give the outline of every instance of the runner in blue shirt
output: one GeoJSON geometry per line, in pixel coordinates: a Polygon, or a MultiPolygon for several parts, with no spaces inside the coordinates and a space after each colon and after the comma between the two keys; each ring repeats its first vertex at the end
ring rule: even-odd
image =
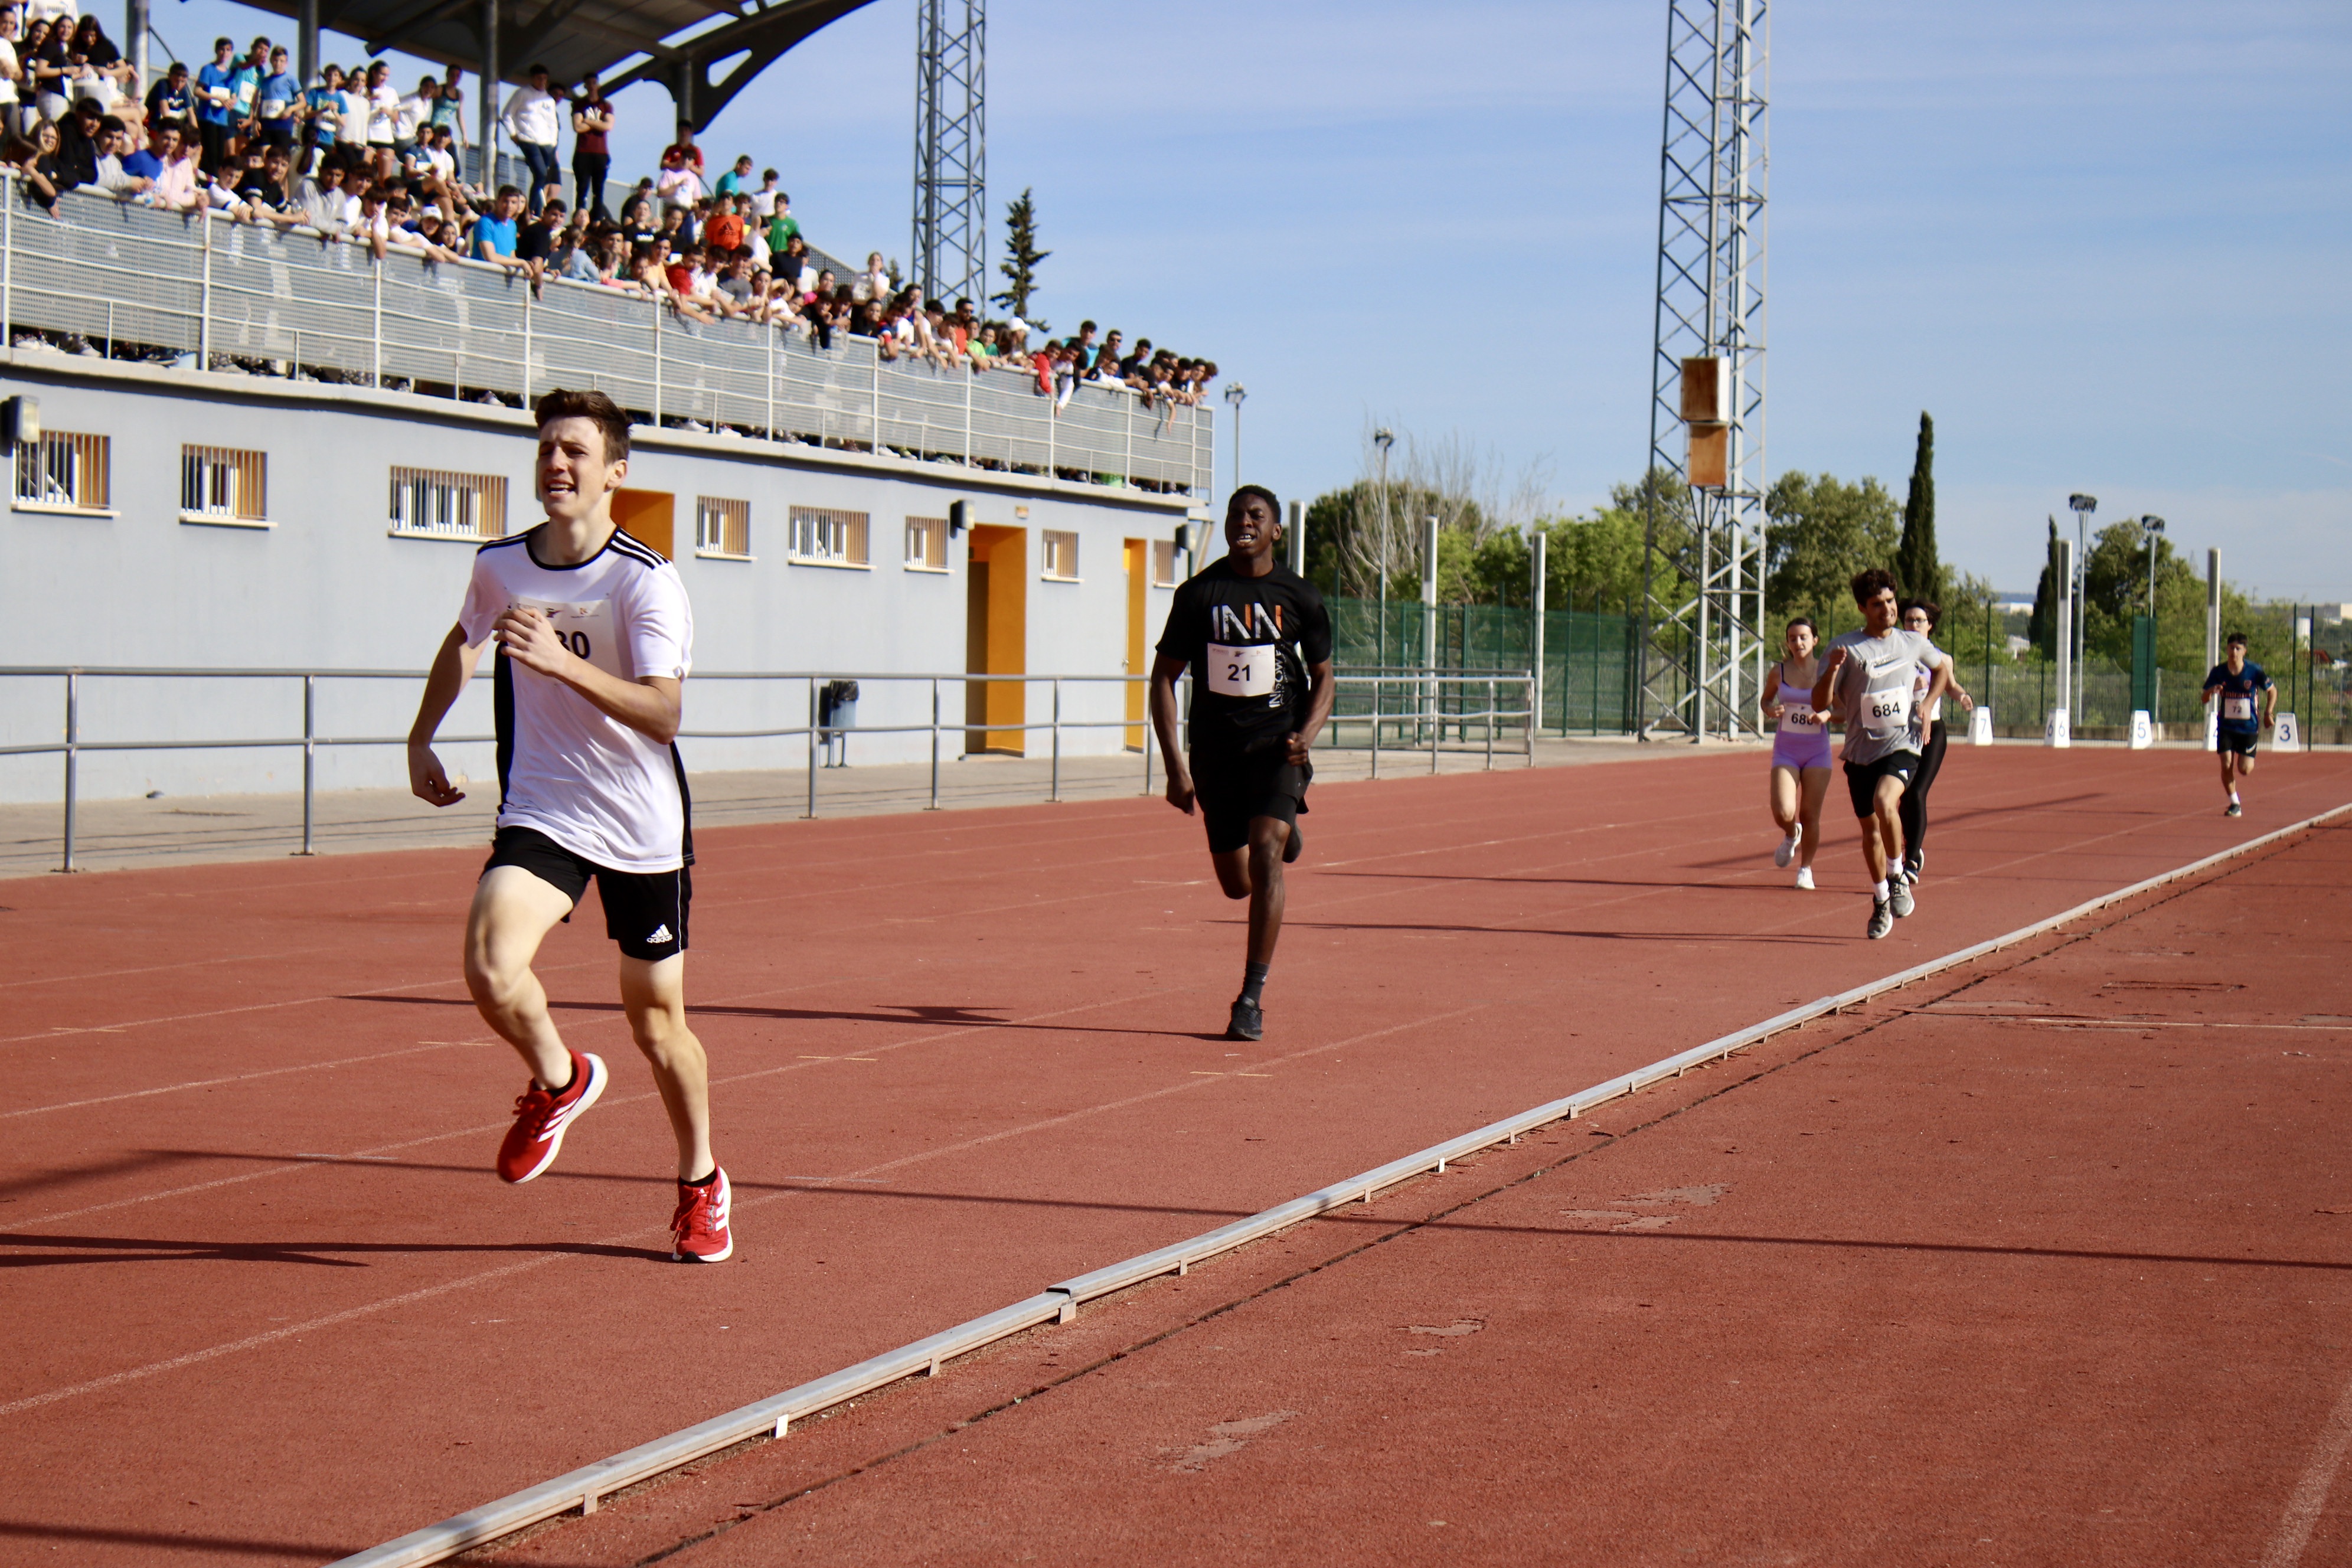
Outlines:
{"type": "Polygon", "coordinates": [[[289,52],[282,47],[272,48],[269,73],[260,80],[257,110],[266,145],[279,147],[292,152],[299,115],[306,99],[300,80],[289,70],[289,52]]]}
{"type": "Polygon", "coordinates": [[[196,76],[196,120],[201,146],[200,166],[207,174],[217,170],[226,144],[236,99],[232,83],[240,68],[235,57],[235,46],[231,38],[222,37],[215,40],[214,59],[201,68],[196,76]]]}
{"type": "Polygon", "coordinates": [[[2225,815],[2232,817],[2243,815],[2236,782],[2252,770],[2261,732],[2273,721],[2276,695],[2274,685],[2262,668],[2246,660],[2247,638],[2241,633],[2231,633],[2226,641],[2227,658],[2210,672],[2202,693],[2208,701],[2220,698],[2216,731],[2221,784],[2228,800],[2225,815]]]}

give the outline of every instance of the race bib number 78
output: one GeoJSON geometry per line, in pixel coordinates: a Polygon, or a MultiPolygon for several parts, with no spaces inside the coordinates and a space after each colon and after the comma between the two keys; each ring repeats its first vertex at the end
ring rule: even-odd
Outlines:
{"type": "Polygon", "coordinates": [[[1272,644],[1239,647],[1210,643],[1207,647],[1207,682],[1212,692],[1229,697],[1265,697],[1275,690],[1276,647],[1272,644]]]}

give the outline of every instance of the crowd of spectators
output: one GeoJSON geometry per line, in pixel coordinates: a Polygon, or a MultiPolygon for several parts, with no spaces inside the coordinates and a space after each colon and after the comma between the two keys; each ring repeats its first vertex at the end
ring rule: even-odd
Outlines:
{"type": "Polygon", "coordinates": [[[616,113],[593,75],[566,91],[536,65],[506,101],[499,123],[522,156],[528,185],[487,189],[466,179],[467,93],[461,68],[425,75],[409,94],[397,90],[383,60],[347,74],[330,63],[307,88],[289,69],[288,49],[258,37],[242,53],[225,37],[196,73],[176,60],[145,90],[95,16],[57,11],[60,0],[36,0],[26,12],[0,8],[0,130],[25,202],[55,213],[60,193],[79,189],[158,208],[319,235],[323,242],[365,245],[379,260],[398,249],[428,262],[473,261],[507,268],[539,291],[552,280],[615,289],[656,301],[689,326],[729,318],[792,332],[827,351],[845,334],[875,340],[882,359],[925,363],[943,373],[1015,372],[1062,408],[1080,384],[1127,385],[1163,410],[1201,402],[1217,366],[1084,323],[1076,334],[1049,342],[1017,316],[982,321],[968,298],[949,306],[902,282],[877,251],[858,276],[843,279],[811,249],[772,167],[755,176],[749,153],[708,183],[705,156],[686,122],[649,174],[608,207],[609,141],[616,113]],[[558,147],[567,121],[572,135],[573,202],[563,201],[558,147]]]}

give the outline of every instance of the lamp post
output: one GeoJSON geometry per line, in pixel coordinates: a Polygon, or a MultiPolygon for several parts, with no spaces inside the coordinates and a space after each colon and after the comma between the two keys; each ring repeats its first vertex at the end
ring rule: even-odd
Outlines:
{"type": "Polygon", "coordinates": [[[2070,495],[2069,505],[2078,518],[2078,546],[2068,587],[2073,607],[2073,647],[2071,650],[2074,679],[2066,696],[2072,722],[2078,728],[2083,719],[2079,694],[2084,681],[2084,622],[2085,598],[2084,592],[2087,570],[2087,519],[2097,508],[2096,497],[2077,493],[2070,495]]]}
{"type": "Polygon", "coordinates": [[[2167,525],[2163,518],[2145,514],[2138,520],[2147,538],[2148,557],[2147,598],[2147,613],[2152,621],[2156,612],[2155,596],[2158,538],[2166,532],[2167,525]]]}
{"type": "Polygon", "coordinates": [[[1380,551],[1377,573],[1376,668],[1385,667],[1385,613],[1387,568],[1389,562],[1389,522],[1390,495],[1387,478],[1389,451],[1395,438],[1392,431],[1382,427],[1375,429],[1372,438],[1380,452],[1381,526],[1380,551]]]}
{"type": "Polygon", "coordinates": [[[1229,382],[1224,388],[1223,397],[1234,412],[1234,483],[1236,490],[1242,483],[1241,473],[1241,408],[1247,395],[1245,388],[1237,382],[1229,382]]]}

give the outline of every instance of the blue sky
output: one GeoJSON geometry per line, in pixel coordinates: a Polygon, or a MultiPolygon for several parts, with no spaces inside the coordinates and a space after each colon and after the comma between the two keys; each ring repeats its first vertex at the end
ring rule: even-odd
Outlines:
{"type": "MultiPolygon", "coordinates": [[[[2262,594],[2352,602],[2352,5],[2315,3],[1984,4],[1936,8],[1822,0],[1780,9],[1772,30],[1769,467],[1877,477],[1900,492],[1920,410],[1937,416],[1939,538],[1946,558],[2007,588],[2032,584],[2047,514],[2087,489],[2106,519],[2158,512],[2194,558],[2219,544],[2227,574],[2262,594]]],[[[1243,452],[1247,477],[1303,497],[1349,480],[1370,421],[1485,447],[1508,473],[1539,463],[1561,507],[1588,508],[1643,463],[1664,35],[1662,6],[1528,0],[1115,5],[1097,0],[998,0],[989,21],[991,246],[1009,198],[1034,186],[1047,249],[1039,310],[1061,331],[1085,317],[1214,360],[1248,387],[1243,452]]],[[[779,61],[702,139],[715,161],[745,150],[779,168],[813,238],[838,253],[908,255],[913,75],[911,0],[879,0],[779,61]]],[[[156,7],[172,47],[197,56],[215,32],[291,34],[287,23],[219,0],[156,7]]],[[[615,174],[649,172],[671,109],[649,86],[623,95],[615,174]]]]}

